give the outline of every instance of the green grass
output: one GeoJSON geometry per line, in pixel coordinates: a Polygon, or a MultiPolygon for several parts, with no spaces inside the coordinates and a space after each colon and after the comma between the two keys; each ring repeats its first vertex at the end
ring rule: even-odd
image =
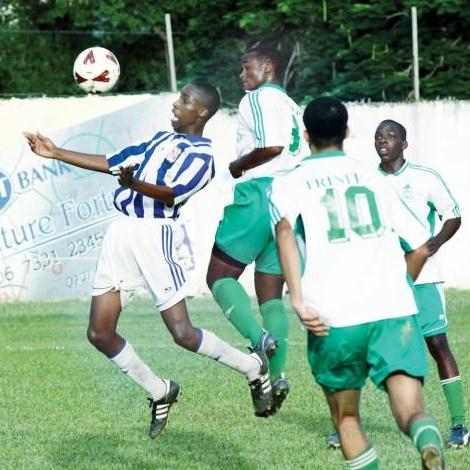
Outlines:
{"type": "MultiPolygon", "coordinates": [[[[19,469],[298,469],[308,468],[329,469],[344,468],[341,452],[326,450],[323,439],[332,430],[322,394],[312,378],[307,365],[305,334],[292,314],[288,374],[293,387],[283,408],[276,416],[266,420],[254,417],[249,392],[244,378],[208,360],[183,350],[174,345],[160,318],[147,299],[139,299],[122,313],[119,330],[159,375],[179,381],[184,393],[172,411],[168,428],[158,440],[152,442],[146,435],[149,418],[144,392],[110,364],[108,360],[89,345],[85,336],[89,303],[79,301],[51,303],[0,304],[0,468],[19,469]]],[[[384,469],[399,470],[420,469],[417,454],[409,440],[399,433],[388,409],[386,395],[368,385],[363,393],[362,406],[363,423],[379,454],[384,469]]],[[[470,291],[448,290],[447,294],[450,323],[450,341],[464,379],[468,406],[470,393],[470,291]]],[[[208,298],[189,301],[189,307],[194,324],[209,329],[238,347],[244,349],[245,343],[208,298]]],[[[434,366],[430,363],[431,372],[425,388],[427,409],[438,419],[442,433],[446,436],[449,423],[443,395],[434,366]]],[[[450,469],[470,468],[470,449],[446,452],[450,469]]]]}

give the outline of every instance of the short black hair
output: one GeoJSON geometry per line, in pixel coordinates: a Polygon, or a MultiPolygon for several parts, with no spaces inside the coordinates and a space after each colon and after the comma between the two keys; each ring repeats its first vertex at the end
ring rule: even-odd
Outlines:
{"type": "Polygon", "coordinates": [[[244,55],[253,54],[259,58],[263,60],[271,62],[274,70],[274,73],[278,78],[281,77],[284,71],[285,63],[284,59],[281,53],[277,49],[270,47],[262,46],[257,47],[253,47],[246,51],[244,55]]]}
{"type": "Polygon", "coordinates": [[[317,148],[321,149],[332,145],[341,146],[346,136],[347,129],[348,115],[347,109],[343,103],[334,97],[320,97],[311,101],[305,109],[303,116],[303,120],[307,131],[311,141],[317,148]]]}
{"type": "Polygon", "coordinates": [[[201,96],[201,100],[208,110],[209,114],[207,119],[209,119],[216,113],[219,108],[221,100],[220,95],[217,89],[213,86],[207,83],[203,82],[195,82],[190,84],[195,87],[199,92],[201,96]]]}
{"type": "Polygon", "coordinates": [[[384,120],[378,125],[377,130],[385,126],[391,126],[395,128],[396,129],[401,140],[406,140],[407,136],[407,132],[405,127],[401,124],[391,119],[387,119],[385,120],[384,120]]]}

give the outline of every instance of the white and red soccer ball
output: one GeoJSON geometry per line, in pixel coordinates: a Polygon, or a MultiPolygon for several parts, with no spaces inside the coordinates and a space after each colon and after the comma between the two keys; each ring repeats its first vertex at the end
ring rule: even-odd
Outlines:
{"type": "Polygon", "coordinates": [[[115,55],[110,51],[102,47],[95,46],[83,50],[77,57],[74,63],[73,70],[74,77],[76,82],[80,88],[89,93],[100,93],[110,91],[116,83],[120,74],[120,65],[115,55]]]}

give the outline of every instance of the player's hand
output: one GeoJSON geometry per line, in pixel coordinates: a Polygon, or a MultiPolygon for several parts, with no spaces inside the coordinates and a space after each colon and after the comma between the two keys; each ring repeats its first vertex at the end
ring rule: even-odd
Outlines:
{"type": "Polygon", "coordinates": [[[328,334],[329,326],[325,322],[321,320],[320,316],[316,310],[310,306],[307,305],[302,302],[297,302],[292,304],[296,311],[303,326],[309,331],[317,336],[327,336],[328,334]]]}
{"type": "Polygon", "coordinates": [[[42,135],[38,132],[34,134],[27,132],[22,132],[25,137],[31,150],[36,154],[45,158],[55,158],[57,146],[52,142],[52,140],[42,135]]]}
{"type": "Polygon", "coordinates": [[[238,178],[242,176],[243,172],[238,166],[238,163],[236,159],[229,164],[229,170],[233,178],[238,178]]]}
{"type": "Polygon", "coordinates": [[[118,179],[119,185],[124,186],[131,187],[134,181],[133,175],[134,169],[135,171],[135,166],[129,166],[125,167],[120,167],[120,173],[118,179]]]}

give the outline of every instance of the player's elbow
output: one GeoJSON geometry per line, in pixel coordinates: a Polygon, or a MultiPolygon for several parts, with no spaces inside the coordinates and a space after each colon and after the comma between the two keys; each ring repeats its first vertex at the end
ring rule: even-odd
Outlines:
{"type": "Polygon", "coordinates": [[[276,224],[275,229],[276,238],[284,238],[288,236],[292,233],[292,228],[289,222],[284,218],[283,218],[276,224]]]}
{"type": "Polygon", "coordinates": [[[270,147],[266,147],[265,150],[267,154],[267,157],[273,158],[276,157],[281,154],[284,148],[283,146],[274,146],[270,147]]]}

